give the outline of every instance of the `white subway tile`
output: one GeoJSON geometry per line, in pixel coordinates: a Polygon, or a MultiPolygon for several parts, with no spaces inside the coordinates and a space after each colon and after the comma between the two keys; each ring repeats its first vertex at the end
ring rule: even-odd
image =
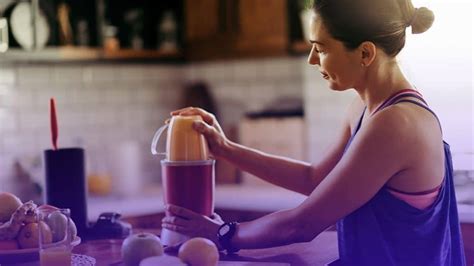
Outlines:
{"type": "Polygon", "coordinates": [[[17,130],[18,130],[18,121],[16,113],[13,112],[6,109],[1,109],[0,107],[0,133],[3,132],[13,132],[17,130]]]}
{"type": "Polygon", "coordinates": [[[12,170],[13,170],[12,166],[14,162],[14,158],[10,154],[6,153],[2,153],[1,155],[0,153],[0,191],[4,191],[7,190],[6,184],[8,179],[10,179],[12,175],[12,170]]]}
{"type": "Polygon", "coordinates": [[[258,77],[257,65],[258,63],[254,61],[237,61],[233,63],[234,73],[234,81],[237,82],[254,82],[258,77]]]}
{"type": "Polygon", "coordinates": [[[118,75],[117,76],[117,80],[126,81],[132,81],[136,83],[141,83],[144,79],[146,75],[146,68],[148,68],[144,65],[123,65],[125,66],[121,66],[117,67],[118,72],[117,70],[118,75]]]}
{"type": "Polygon", "coordinates": [[[79,127],[83,124],[87,122],[86,117],[83,112],[74,111],[68,110],[63,110],[62,112],[58,114],[58,124],[63,127],[68,127],[70,128],[79,127]]]}
{"type": "Polygon", "coordinates": [[[292,71],[296,71],[292,69],[290,64],[289,64],[287,59],[268,59],[263,61],[259,67],[259,74],[258,79],[263,79],[269,81],[276,80],[282,80],[287,79],[292,76],[292,71]]]}
{"type": "Polygon", "coordinates": [[[84,78],[83,67],[74,65],[75,66],[67,65],[62,65],[60,66],[55,66],[52,70],[52,80],[50,81],[57,83],[67,83],[65,84],[62,86],[67,87],[67,85],[66,84],[73,83],[80,83],[84,81],[84,78]]]}
{"type": "Polygon", "coordinates": [[[164,107],[169,108],[177,108],[182,103],[183,99],[183,92],[182,88],[177,87],[170,85],[172,86],[165,86],[164,88],[160,88],[158,92],[158,100],[157,104],[159,104],[164,107]]]}
{"type": "Polygon", "coordinates": [[[13,67],[3,67],[1,68],[0,69],[0,84],[8,84],[12,85],[15,84],[16,80],[16,69],[13,67]]]}
{"type": "Polygon", "coordinates": [[[129,92],[130,94],[130,90],[124,89],[111,88],[106,90],[105,91],[105,102],[106,104],[119,105],[124,105],[128,104],[130,97],[129,92]]]}
{"type": "Polygon", "coordinates": [[[83,69],[84,72],[83,77],[84,82],[109,81],[114,81],[117,79],[119,72],[118,74],[118,69],[112,65],[96,65],[94,66],[88,66],[83,69]]]}
{"type": "Polygon", "coordinates": [[[156,66],[145,69],[146,71],[144,78],[146,80],[156,80],[166,82],[174,82],[183,79],[185,71],[181,67],[177,66],[169,66],[166,65],[162,66],[156,66]]]}
{"type": "Polygon", "coordinates": [[[52,68],[52,66],[48,65],[39,65],[37,66],[24,66],[18,67],[18,77],[17,75],[18,80],[18,84],[22,85],[25,84],[29,84],[46,83],[51,82],[52,68]]]}
{"type": "Polygon", "coordinates": [[[137,104],[151,104],[155,103],[155,104],[159,102],[160,94],[161,94],[158,88],[146,88],[140,90],[136,92],[134,99],[137,104]]]}
{"type": "Polygon", "coordinates": [[[230,61],[221,61],[223,62],[219,62],[204,64],[202,65],[203,69],[203,76],[204,80],[210,82],[214,82],[224,80],[222,81],[232,82],[234,79],[234,64],[230,61]]]}
{"type": "Polygon", "coordinates": [[[46,95],[53,95],[48,93],[52,90],[47,89],[41,90],[32,89],[24,87],[17,87],[13,92],[13,107],[17,107],[20,109],[24,109],[33,108],[36,106],[49,106],[49,98],[45,101],[40,101],[40,99],[46,99],[46,95]]]}
{"type": "Polygon", "coordinates": [[[16,132],[12,134],[4,134],[3,141],[4,152],[12,156],[17,157],[24,155],[33,154],[38,153],[37,138],[34,130],[26,130],[21,132],[16,132]]]}
{"type": "Polygon", "coordinates": [[[74,99],[76,104],[83,106],[87,106],[91,105],[96,106],[104,102],[105,96],[104,89],[100,88],[76,88],[73,93],[75,94],[74,99]]]}

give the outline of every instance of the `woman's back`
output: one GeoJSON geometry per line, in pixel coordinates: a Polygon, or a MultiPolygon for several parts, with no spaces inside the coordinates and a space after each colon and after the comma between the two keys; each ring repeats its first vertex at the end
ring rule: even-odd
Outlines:
{"type": "MultiPolygon", "coordinates": [[[[441,128],[437,125],[436,131],[419,129],[414,129],[414,139],[421,142],[414,142],[413,146],[405,147],[407,151],[423,158],[414,161],[422,166],[415,165],[404,173],[393,177],[370,201],[338,222],[339,251],[342,264],[353,265],[465,265],[452,177],[452,163],[448,144],[442,142],[439,133],[441,128]],[[439,185],[439,192],[428,207],[421,209],[414,207],[389,191],[394,186],[414,192],[416,188],[423,190],[431,186],[435,187],[439,185]],[[438,145],[443,148],[442,159],[438,158],[438,145]],[[417,149],[423,151],[418,154],[417,149]]],[[[405,98],[400,102],[396,102],[385,110],[400,112],[404,119],[411,118],[408,122],[412,122],[415,128],[423,126],[431,127],[433,122],[424,114],[432,115],[437,124],[437,119],[426,106],[419,101],[409,100],[405,98]],[[427,111],[422,114],[417,110],[404,109],[409,106],[398,107],[409,104],[427,111]],[[388,110],[395,107],[401,110],[388,110]]],[[[364,125],[362,116],[354,129],[348,147],[357,135],[358,130],[364,125]]]]}

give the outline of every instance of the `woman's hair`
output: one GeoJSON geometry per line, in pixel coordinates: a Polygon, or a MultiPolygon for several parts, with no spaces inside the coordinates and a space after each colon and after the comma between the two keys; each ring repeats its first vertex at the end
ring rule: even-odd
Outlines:
{"type": "Polygon", "coordinates": [[[434,20],[434,13],[426,7],[414,8],[410,0],[314,0],[313,7],[316,14],[321,18],[323,23],[331,36],[336,39],[344,43],[345,47],[349,49],[356,49],[363,41],[370,41],[382,49],[388,55],[393,57],[397,55],[405,45],[405,29],[411,26],[412,33],[416,34],[424,32],[430,28],[434,20]]]}

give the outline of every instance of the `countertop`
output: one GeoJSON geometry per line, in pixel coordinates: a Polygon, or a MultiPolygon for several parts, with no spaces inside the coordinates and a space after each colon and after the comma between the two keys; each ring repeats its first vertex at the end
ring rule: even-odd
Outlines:
{"type": "MultiPolygon", "coordinates": [[[[236,262],[231,264],[225,262],[225,265],[232,265],[237,266],[242,265],[251,266],[266,265],[269,263],[277,263],[283,265],[311,266],[326,265],[338,259],[337,236],[336,232],[331,232],[327,231],[322,233],[312,241],[307,243],[300,243],[284,246],[272,248],[251,250],[240,250],[238,254],[229,256],[222,253],[220,255],[220,261],[229,261],[236,262]]],[[[83,254],[96,258],[96,266],[107,265],[123,265],[121,258],[121,250],[122,240],[116,239],[106,239],[104,240],[95,240],[85,241],[78,246],[74,248],[73,253],[83,254]]]]}
{"type": "MultiPolygon", "coordinates": [[[[307,197],[305,196],[279,187],[267,185],[257,186],[235,185],[217,185],[215,192],[215,209],[255,211],[269,212],[296,207],[299,204],[307,197]]],[[[139,195],[99,197],[89,197],[88,202],[88,216],[90,221],[96,221],[100,213],[113,211],[122,214],[122,216],[127,217],[146,215],[164,212],[164,206],[161,186],[150,186],[139,195]]],[[[474,204],[471,204],[464,200],[467,196],[472,195],[472,190],[468,189],[461,191],[457,191],[458,199],[458,212],[461,223],[474,223],[474,204]]]]}

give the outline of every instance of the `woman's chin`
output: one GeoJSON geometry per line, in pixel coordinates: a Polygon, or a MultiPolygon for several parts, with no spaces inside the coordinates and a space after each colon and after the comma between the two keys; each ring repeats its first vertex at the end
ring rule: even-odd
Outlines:
{"type": "Polygon", "coordinates": [[[334,91],[342,91],[346,89],[340,86],[336,83],[329,81],[328,84],[330,89],[334,91]]]}

